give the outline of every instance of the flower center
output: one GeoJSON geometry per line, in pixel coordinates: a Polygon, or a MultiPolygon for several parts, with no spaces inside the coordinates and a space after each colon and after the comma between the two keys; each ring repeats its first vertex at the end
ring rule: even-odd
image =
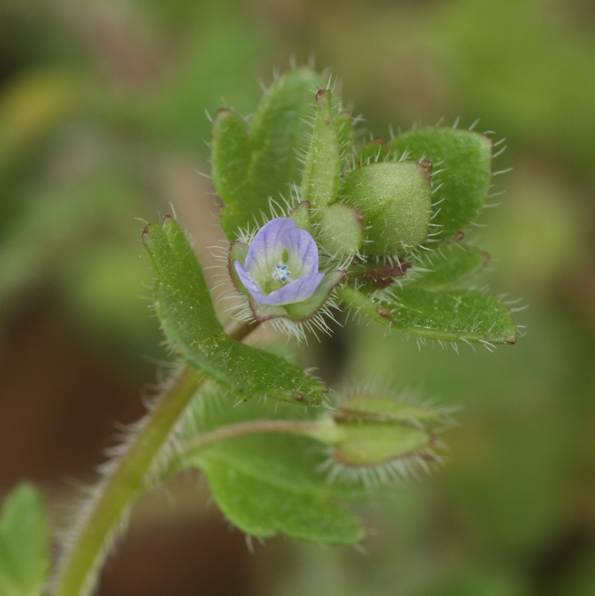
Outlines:
{"type": "Polygon", "coordinates": [[[279,282],[284,283],[288,281],[290,276],[289,268],[286,264],[282,263],[277,263],[272,272],[273,279],[279,282]]]}

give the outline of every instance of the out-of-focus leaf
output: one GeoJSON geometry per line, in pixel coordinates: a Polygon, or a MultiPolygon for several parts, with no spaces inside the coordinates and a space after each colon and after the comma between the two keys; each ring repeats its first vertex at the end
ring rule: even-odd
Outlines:
{"type": "Polygon", "coordinates": [[[3,503],[0,518],[0,593],[4,596],[41,596],[49,566],[49,547],[47,521],[41,497],[37,490],[30,485],[22,484],[13,490],[3,503]]]}
{"type": "Polygon", "coordinates": [[[44,72],[39,74],[29,76],[15,82],[5,90],[0,102],[0,178],[4,177],[9,170],[30,156],[28,152],[35,150],[47,135],[76,104],[80,94],[80,89],[75,80],[60,72],[44,72]]]}
{"type": "Polygon", "coordinates": [[[147,226],[143,234],[144,241],[157,277],[155,290],[156,298],[155,306],[165,334],[173,349],[180,353],[186,361],[226,386],[231,386],[245,397],[268,397],[305,403],[319,403],[324,392],[323,385],[301,369],[270,353],[243,344],[227,336],[216,317],[209,292],[200,266],[183,231],[172,218],[166,218],[163,223],[147,226]]]}
{"type": "Polygon", "coordinates": [[[351,544],[360,541],[364,535],[358,521],[333,500],[295,488],[288,488],[260,478],[242,470],[235,462],[219,462],[207,457],[202,466],[214,498],[223,512],[235,525],[248,534],[265,538],[281,533],[294,538],[320,543],[341,544],[351,544]]]}
{"type": "MultiPolygon", "coordinates": [[[[265,537],[280,533],[306,540],[330,543],[351,543],[361,539],[362,531],[357,521],[340,506],[341,500],[361,496],[362,486],[337,479],[331,482],[321,467],[327,457],[322,446],[312,439],[290,435],[257,434],[223,441],[190,458],[183,464],[200,467],[206,475],[214,497],[225,515],[239,528],[252,535],[265,537]]],[[[234,408],[227,407],[233,396],[213,392],[196,401],[187,420],[185,436],[190,438],[221,426],[256,419],[301,419],[317,415],[317,408],[307,409],[291,404],[281,404],[255,400],[239,404],[234,408]]]]}

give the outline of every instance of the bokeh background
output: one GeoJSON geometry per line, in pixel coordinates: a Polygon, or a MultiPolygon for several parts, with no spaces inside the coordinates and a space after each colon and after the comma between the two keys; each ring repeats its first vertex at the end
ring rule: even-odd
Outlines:
{"type": "Polygon", "coordinates": [[[173,207],[194,236],[202,261],[209,262],[208,247],[220,239],[210,181],[198,173],[208,171],[209,113],[225,103],[249,114],[275,71],[286,69],[291,59],[330,67],[342,83],[344,94],[375,136],[387,135],[387,122],[402,128],[460,117],[462,127],[480,118],[479,128],[506,137],[509,150],[498,160],[497,169],[515,168],[499,180],[502,204],[482,215],[481,243],[493,254],[492,287],[522,299],[530,307],[516,316],[528,331],[518,344],[490,353],[465,349],[459,354],[388,337],[373,328],[345,330],[307,356],[322,362],[326,379],[389,379],[447,404],[461,404],[460,426],[449,433],[450,460],[434,477],[398,487],[363,514],[372,533],[365,553],[271,540],[249,552],[242,535],[225,524],[200,480],[188,477],[143,500],[133,519],[131,530],[103,574],[101,596],[336,596],[452,596],[593,595],[595,588],[595,6],[588,0],[419,0],[415,1],[227,0],[2,0],[0,7],[0,494],[24,478],[38,483],[47,498],[55,526],[61,525],[81,483],[92,480],[104,449],[114,442],[115,424],[129,423],[143,414],[142,398],[166,355],[146,298],[149,275],[141,250],[138,218],[152,220],[173,207]]]}

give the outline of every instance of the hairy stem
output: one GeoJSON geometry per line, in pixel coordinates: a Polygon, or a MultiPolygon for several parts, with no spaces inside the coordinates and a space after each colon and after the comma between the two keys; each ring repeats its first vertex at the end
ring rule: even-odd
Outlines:
{"type": "MultiPolygon", "coordinates": [[[[93,497],[84,504],[74,528],[71,539],[65,548],[58,570],[54,592],[55,596],[85,596],[93,591],[100,567],[131,506],[146,488],[162,451],[186,408],[205,380],[204,374],[185,366],[172,381],[145,419],[138,432],[133,437],[122,456],[113,463],[94,492],[93,497]]],[[[229,335],[241,341],[255,328],[256,324],[241,324],[229,329],[229,335]]]]}
{"type": "Polygon", "coordinates": [[[220,427],[197,437],[187,443],[184,447],[182,454],[182,460],[198,454],[208,447],[223,441],[253,434],[271,433],[276,434],[294,434],[321,439],[325,430],[319,421],[313,420],[252,420],[220,427]]]}

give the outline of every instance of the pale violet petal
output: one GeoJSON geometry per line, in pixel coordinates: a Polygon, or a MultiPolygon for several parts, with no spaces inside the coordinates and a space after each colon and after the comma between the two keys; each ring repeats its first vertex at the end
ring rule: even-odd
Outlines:
{"type": "Polygon", "coordinates": [[[256,267],[260,267],[266,264],[268,267],[272,267],[279,260],[283,250],[286,246],[282,239],[286,237],[296,228],[295,222],[289,218],[275,218],[263,226],[257,233],[250,245],[245,261],[244,266],[247,271],[251,271],[256,267]]]}
{"type": "Polygon", "coordinates": [[[245,269],[243,265],[239,261],[235,261],[234,266],[237,274],[241,282],[248,291],[253,298],[259,302],[260,302],[262,298],[266,296],[250,275],[245,269]]]}
{"type": "Polygon", "coordinates": [[[258,292],[261,296],[257,296],[249,289],[250,292],[256,301],[262,304],[279,306],[303,301],[311,297],[318,287],[324,277],[324,273],[317,272],[311,274],[305,275],[274,291],[267,295],[262,295],[262,292],[258,292]]]}
{"type": "Polygon", "coordinates": [[[319,261],[318,256],[318,248],[312,236],[306,231],[295,226],[293,230],[284,237],[283,241],[290,254],[291,263],[295,266],[299,266],[299,271],[303,274],[317,273],[319,261]]]}

